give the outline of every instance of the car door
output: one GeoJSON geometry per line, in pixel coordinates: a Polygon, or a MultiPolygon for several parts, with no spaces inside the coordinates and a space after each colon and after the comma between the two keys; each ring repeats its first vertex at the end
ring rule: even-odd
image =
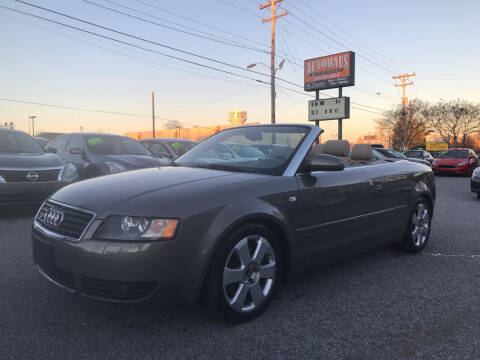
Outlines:
{"type": "Polygon", "coordinates": [[[302,212],[298,220],[299,226],[297,233],[299,241],[297,250],[299,261],[306,262],[344,252],[375,242],[392,240],[391,235],[387,240],[384,235],[393,230],[397,231],[402,227],[405,220],[405,211],[409,197],[408,188],[405,183],[406,179],[396,176],[395,162],[379,165],[352,166],[342,171],[328,172],[317,172],[306,175],[297,175],[302,212]]]}
{"type": "Polygon", "coordinates": [[[67,150],[67,154],[66,156],[69,162],[73,163],[77,167],[79,174],[80,178],[82,179],[86,178],[87,174],[87,167],[89,163],[86,159],[86,152],[85,154],[86,149],[85,142],[81,135],[71,135],[70,141],[68,143],[67,150]]]}

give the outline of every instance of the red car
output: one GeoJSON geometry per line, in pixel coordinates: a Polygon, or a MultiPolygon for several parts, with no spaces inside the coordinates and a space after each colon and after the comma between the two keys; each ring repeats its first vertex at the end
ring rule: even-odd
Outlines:
{"type": "Polygon", "coordinates": [[[433,173],[440,174],[459,174],[467,176],[471,176],[474,170],[478,165],[478,157],[473,150],[465,148],[456,148],[443,151],[438,153],[432,165],[433,173]]]}

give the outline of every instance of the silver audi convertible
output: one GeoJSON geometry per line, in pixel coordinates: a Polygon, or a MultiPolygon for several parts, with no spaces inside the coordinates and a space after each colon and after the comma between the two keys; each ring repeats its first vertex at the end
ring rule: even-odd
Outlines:
{"type": "Polygon", "coordinates": [[[346,141],[328,141],[324,144],[314,144],[323,130],[314,126],[296,124],[247,126],[228,129],[209,138],[179,158],[170,166],[139,170],[92,179],[67,186],[45,201],[34,219],[32,234],[34,261],[39,272],[50,282],[72,293],[95,299],[119,302],[135,302],[158,297],[200,305],[232,322],[247,321],[262,313],[270,303],[279,284],[306,267],[372,246],[395,243],[403,250],[414,253],[423,250],[429,238],[435,199],[435,181],[430,167],[418,163],[375,158],[370,145],[351,145],[346,141]],[[256,156],[238,158],[235,147],[256,156]]]}

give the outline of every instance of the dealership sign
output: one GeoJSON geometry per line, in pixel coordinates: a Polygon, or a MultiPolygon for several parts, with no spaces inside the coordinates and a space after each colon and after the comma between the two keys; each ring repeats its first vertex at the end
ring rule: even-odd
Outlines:
{"type": "Polygon", "coordinates": [[[339,97],[337,98],[333,98],[317,100],[313,100],[309,101],[309,121],[319,121],[339,119],[348,119],[350,116],[350,97],[339,97]]]}
{"type": "Polygon", "coordinates": [[[351,86],[355,85],[355,53],[351,51],[342,53],[306,60],[304,63],[304,87],[305,91],[313,91],[351,86]]]}

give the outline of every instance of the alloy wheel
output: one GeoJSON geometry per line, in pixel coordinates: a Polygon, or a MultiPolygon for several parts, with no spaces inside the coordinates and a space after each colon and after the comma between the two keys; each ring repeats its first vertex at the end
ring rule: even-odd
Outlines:
{"type": "Polygon", "coordinates": [[[258,235],[251,235],[241,239],[234,247],[228,256],[224,267],[222,280],[224,296],[227,302],[232,309],[238,312],[247,312],[255,310],[264,303],[272,290],[276,275],[276,262],[275,251],[269,242],[265,237],[258,235]]]}
{"type": "Polygon", "coordinates": [[[428,208],[425,204],[420,202],[417,205],[412,217],[412,229],[411,236],[413,243],[416,247],[420,247],[424,245],[428,237],[430,229],[430,216],[428,208]]]}

